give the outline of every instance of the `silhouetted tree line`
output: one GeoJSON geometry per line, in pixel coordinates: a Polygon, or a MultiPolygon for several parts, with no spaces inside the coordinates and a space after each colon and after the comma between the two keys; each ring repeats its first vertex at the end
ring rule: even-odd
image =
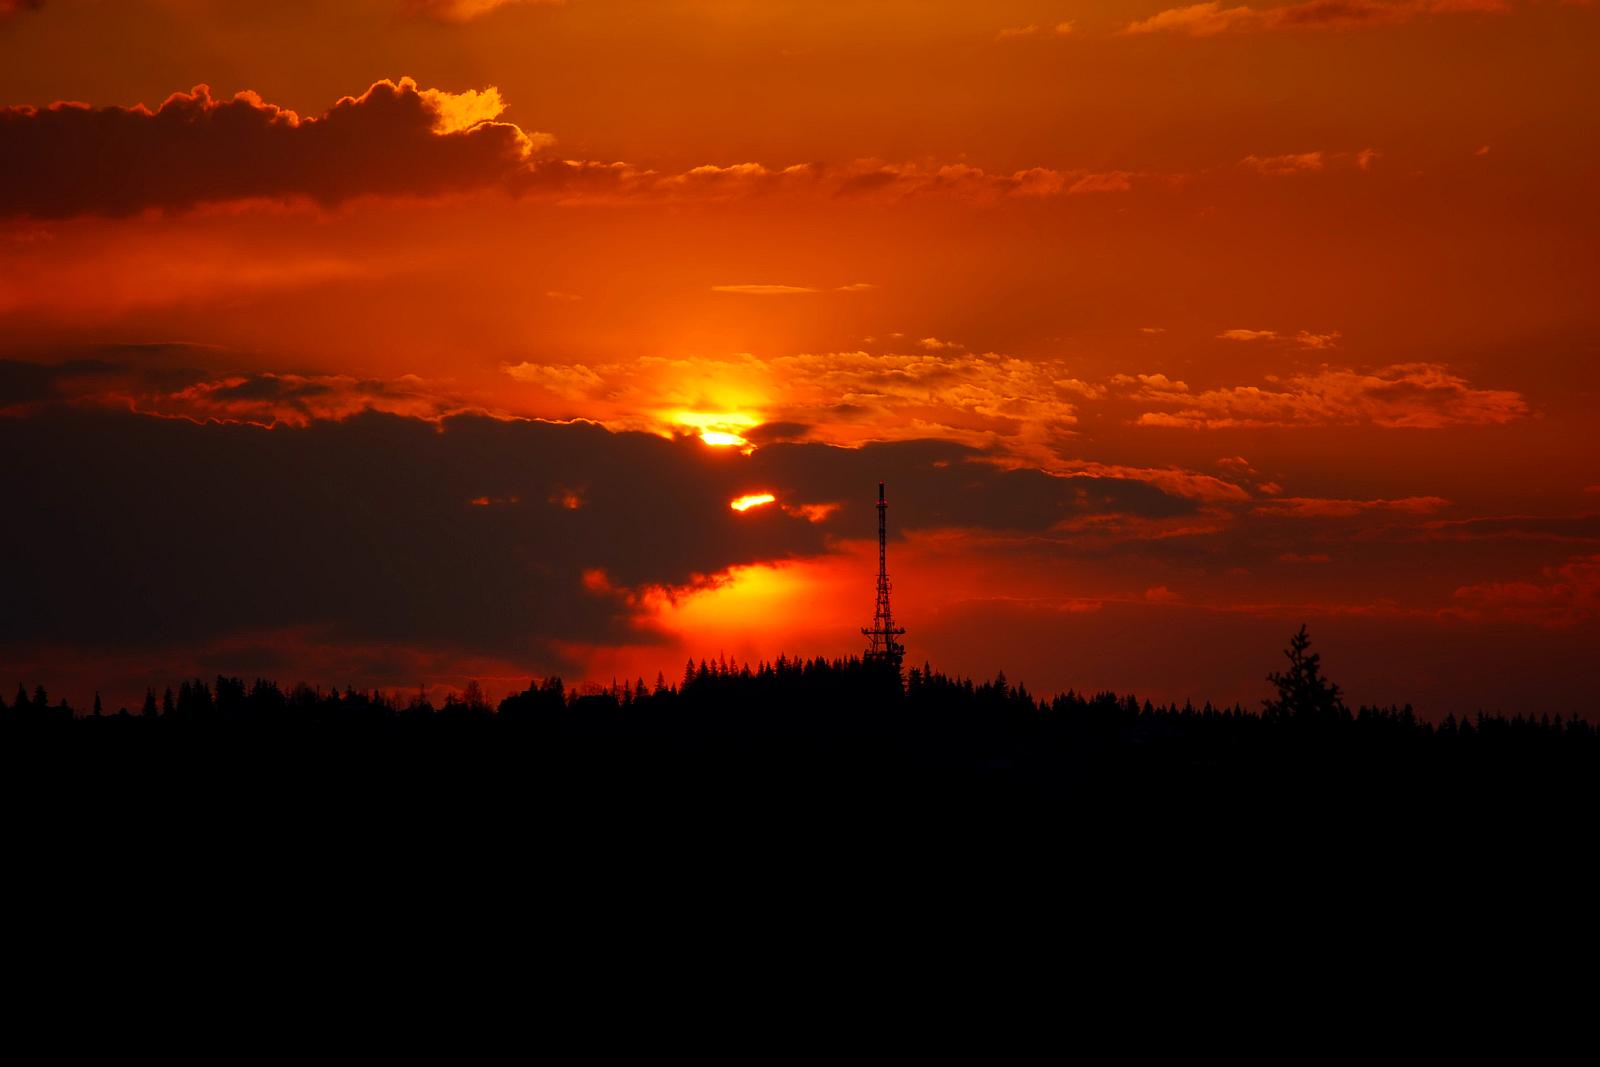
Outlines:
{"type": "Polygon", "coordinates": [[[1053,769],[1138,764],[1166,767],[1221,768],[1286,761],[1285,765],[1396,766],[1471,758],[1528,763],[1587,763],[1600,755],[1596,728],[1577,717],[1483,714],[1428,723],[1406,706],[1347,708],[1339,688],[1327,680],[1303,626],[1286,649],[1287,668],[1267,676],[1277,691],[1259,712],[1240,706],[1157,705],[1130,695],[1063,693],[1043,700],[1001,675],[984,682],[944,675],[925,664],[900,673],[860,659],[788,659],[753,665],[691,659],[679,679],[568,688],[560,677],[545,678],[491,706],[477,682],[435,706],[422,691],[412,695],[297,685],[285,691],[274,681],[220,676],[147,691],[139,709],[106,713],[96,693],[92,713],[82,716],[39,686],[0,703],[0,721],[14,737],[40,728],[109,737],[198,735],[232,726],[291,733],[305,729],[445,733],[466,738],[485,731],[665,752],[768,749],[848,761],[882,760],[1046,773],[1053,769]]]}

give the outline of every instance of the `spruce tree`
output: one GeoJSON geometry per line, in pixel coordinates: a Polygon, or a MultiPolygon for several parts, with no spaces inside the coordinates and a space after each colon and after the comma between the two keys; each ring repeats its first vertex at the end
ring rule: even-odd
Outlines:
{"type": "Polygon", "coordinates": [[[1287,671],[1270,673],[1267,678],[1278,690],[1275,698],[1264,701],[1266,718],[1279,720],[1298,719],[1314,721],[1324,721],[1348,717],[1339,686],[1328,681],[1321,673],[1320,654],[1308,652],[1310,641],[1307,627],[1303,624],[1284,653],[1290,664],[1287,671]]]}

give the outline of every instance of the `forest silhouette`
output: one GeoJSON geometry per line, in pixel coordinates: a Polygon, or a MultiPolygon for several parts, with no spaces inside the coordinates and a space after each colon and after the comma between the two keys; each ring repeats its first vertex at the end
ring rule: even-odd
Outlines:
{"type": "Polygon", "coordinates": [[[755,665],[690,660],[680,679],[568,688],[559,677],[544,678],[491,706],[476,683],[434,705],[422,692],[408,696],[223,677],[148,690],[140,708],[79,714],[41,688],[19,690],[0,712],[6,780],[49,780],[51,789],[102,798],[165,789],[178,801],[197,786],[257,803],[302,803],[358,795],[457,802],[471,796],[499,809],[536,799],[593,806],[768,804],[799,814],[912,804],[967,816],[995,808],[1049,810],[1115,798],[1121,814],[1203,796],[1358,804],[1396,796],[1591,794],[1600,758],[1600,735],[1579,717],[1482,714],[1430,724],[1406,706],[1348,708],[1302,628],[1291,640],[1283,669],[1268,676],[1275,693],[1260,709],[1166,704],[1106,693],[1038,697],[1003,676],[981,682],[879,660],[780,659],[755,665]]]}

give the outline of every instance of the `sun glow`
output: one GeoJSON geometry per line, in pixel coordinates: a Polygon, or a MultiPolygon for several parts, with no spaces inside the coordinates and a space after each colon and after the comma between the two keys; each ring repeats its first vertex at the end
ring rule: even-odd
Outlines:
{"type": "Polygon", "coordinates": [[[750,508],[773,503],[777,499],[772,493],[762,493],[742,496],[730,502],[730,506],[733,510],[741,512],[749,510],[750,508]]]}
{"type": "Polygon", "coordinates": [[[718,447],[748,447],[749,442],[742,432],[760,424],[763,420],[755,415],[744,411],[722,412],[679,410],[669,413],[668,419],[675,426],[697,431],[700,438],[705,444],[718,447]]]}

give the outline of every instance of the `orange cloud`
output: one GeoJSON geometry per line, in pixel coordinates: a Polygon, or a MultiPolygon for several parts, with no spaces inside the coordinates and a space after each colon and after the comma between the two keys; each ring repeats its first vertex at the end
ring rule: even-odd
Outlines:
{"type": "Polygon", "coordinates": [[[1154,468],[1076,460],[1059,464],[1057,469],[1066,473],[1097,478],[1124,479],[1148,483],[1173,496],[1212,503],[1239,502],[1249,500],[1249,493],[1239,486],[1226,480],[1173,467],[1154,468]]]}
{"type": "MultiPolygon", "coordinates": [[[[1246,342],[1259,341],[1276,341],[1289,339],[1275,330],[1227,329],[1217,335],[1218,339],[1246,342]]],[[[1336,343],[1342,335],[1338,330],[1325,333],[1315,333],[1305,330],[1300,330],[1291,339],[1303,348],[1320,349],[1336,347],[1336,343]]]]}
{"type": "Polygon", "coordinates": [[[1442,364],[1416,363],[1394,365],[1367,372],[1330,368],[1282,379],[1269,377],[1270,387],[1243,386],[1199,392],[1160,387],[1148,382],[1134,393],[1136,399],[1177,409],[1144,412],[1135,419],[1137,425],[1206,429],[1273,426],[1374,424],[1381,427],[1431,429],[1454,425],[1484,425],[1510,422],[1528,415],[1528,404],[1517,391],[1477,389],[1442,364]]]}
{"type": "Polygon", "coordinates": [[[504,7],[530,3],[559,5],[565,0],[404,0],[404,8],[413,13],[448,22],[467,22],[504,7]]]}
{"type": "Polygon", "coordinates": [[[819,171],[819,176],[826,176],[835,195],[888,198],[947,196],[979,201],[1019,198],[1088,195],[1131,191],[1135,174],[1125,171],[1098,172],[1037,167],[999,174],[966,164],[891,164],[863,159],[837,171],[819,171]]]}
{"type": "Polygon", "coordinates": [[[808,294],[821,292],[822,290],[812,287],[796,286],[780,284],[757,284],[738,284],[716,285],[710,287],[712,292],[762,296],[808,294]]]}
{"type": "Polygon", "coordinates": [[[1240,166],[1267,177],[1281,178],[1320,173],[1338,168],[1352,168],[1364,172],[1370,172],[1375,162],[1383,154],[1374,148],[1367,147],[1356,151],[1339,151],[1321,150],[1266,156],[1251,154],[1238,161],[1240,166]]]}
{"type": "Polygon", "coordinates": [[[1285,176],[1304,173],[1323,171],[1325,164],[1324,154],[1321,150],[1303,153],[1269,157],[1247,156],[1241,161],[1241,165],[1249,167],[1269,176],[1285,176]]]}
{"type": "Polygon", "coordinates": [[[1177,33],[1200,37],[1224,34],[1295,30],[1345,29],[1398,24],[1436,15],[1456,13],[1508,13],[1512,8],[1503,0],[1315,0],[1264,8],[1244,6],[1225,7],[1215,0],[1166,10],[1123,27],[1123,34],[1177,33]]]}
{"type": "Polygon", "coordinates": [[[1336,347],[1336,343],[1341,336],[1340,331],[1331,331],[1327,333],[1319,334],[1301,330],[1295,335],[1295,341],[1304,348],[1321,349],[1336,347]]]}
{"type": "Polygon", "coordinates": [[[996,40],[1001,42],[1029,38],[1056,38],[1069,36],[1073,33],[1074,25],[1072,21],[1061,21],[1051,25],[1030,24],[1022,26],[1002,29],[996,35],[996,40]]]}
{"type": "Polygon", "coordinates": [[[858,282],[826,288],[763,283],[713,285],[709,288],[712,292],[762,296],[775,296],[809,294],[827,292],[862,292],[872,290],[878,287],[871,283],[858,282]]]}
{"type": "Polygon", "coordinates": [[[572,405],[571,413],[596,418],[612,428],[671,433],[683,426],[683,412],[756,413],[742,424],[781,423],[809,430],[815,439],[842,444],[935,437],[1036,457],[1050,456],[1077,421],[1077,402],[1101,391],[1071,375],[1063,361],[1025,360],[994,353],[969,354],[959,345],[930,338],[918,344],[929,351],[913,353],[825,352],[759,359],[749,356],[721,359],[664,359],[652,356],[625,363],[552,365],[529,362],[504,366],[504,372],[518,382],[534,386],[572,405]]]}

